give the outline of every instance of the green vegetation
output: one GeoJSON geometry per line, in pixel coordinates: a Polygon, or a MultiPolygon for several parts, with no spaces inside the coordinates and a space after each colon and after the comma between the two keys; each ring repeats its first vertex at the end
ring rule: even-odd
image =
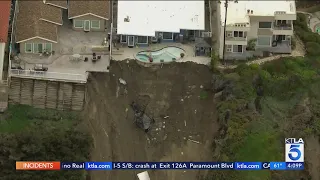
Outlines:
{"type": "MultiPolygon", "coordinates": [[[[283,161],[284,137],[301,137],[305,138],[312,134],[320,137],[320,94],[319,90],[320,84],[320,58],[308,57],[306,58],[284,58],[277,61],[266,63],[260,67],[257,65],[239,65],[237,69],[232,73],[222,75],[224,80],[231,82],[223,91],[221,98],[217,103],[219,121],[222,127],[220,131],[221,137],[215,144],[215,153],[214,157],[215,161],[283,161]],[[227,111],[230,115],[226,117],[227,111]]],[[[212,171],[209,180],[237,180],[241,179],[250,180],[266,180],[273,179],[290,180],[294,178],[309,177],[308,172],[299,172],[243,171],[212,171]]]]}
{"type": "Polygon", "coordinates": [[[53,110],[48,110],[38,109],[27,106],[19,105],[10,106],[8,111],[4,114],[0,116],[0,163],[1,169],[0,173],[1,179],[28,180],[32,179],[37,180],[55,179],[56,180],[80,180],[86,178],[86,171],[50,171],[45,172],[33,171],[15,171],[15,161],[88,161],[92,144],[89,134],[82,130],[80,124],[80,119],[77,114],[70,112],[60,112],[53,110]]]}
{"type": "Polygon", "coordinates": [[[306,48],[306,51],[309,56],[319,56],[320,54],[319,47],[320,49],[320,36],[316,33],[312,32],[310,28],[308,27],[307,23],[308,20],[306,15],[304,14],[299,14],[297,15],[297,19],[294,23],[294,29],[296,34],[301,40],[304,44],[306,48]]]}
{"type": "Polygon", "coordinates": [[[214,71],[216,71],[216,69],[218,65],[219,60],[219,56],[214,52],[212,52],[211,57],[211,69],[214,71]]]}

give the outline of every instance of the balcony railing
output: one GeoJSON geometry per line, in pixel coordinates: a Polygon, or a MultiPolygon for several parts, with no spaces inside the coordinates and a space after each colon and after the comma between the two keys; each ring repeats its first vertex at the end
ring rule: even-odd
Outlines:
{"type": "Polygon", "coordinates": [[[41,71],[27,70],[11,69],[10,72],[10,76],[24,77],[28,77],[38,79],[36,78],[47,79],[61,80],[70,81],[77,81],[75,82],[85,83],[87,80],[87,75],[83,74],[73,74],[69,73],[51,72],[41,71]]]}
{"type": "Polygon", "coordinates": [[[286,24],[282,25],[274,25],[273,28],[275,30],[293,30],[293,24],[286,24]]]}
{"type": "Polygon", "coordinates": [[[247,38],[245,37],[226,37],[226,41],[247,41],[247,38]]]}

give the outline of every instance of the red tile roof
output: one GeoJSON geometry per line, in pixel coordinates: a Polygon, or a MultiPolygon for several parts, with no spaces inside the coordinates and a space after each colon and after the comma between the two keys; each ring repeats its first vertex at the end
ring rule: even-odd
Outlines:
{"type": "Polygon", "coordinates": [[[11,6],[11,1],[9,0],[0,0],[0,42],[7,42],[8,38],[8,34],[9,22],[11,6]]]}

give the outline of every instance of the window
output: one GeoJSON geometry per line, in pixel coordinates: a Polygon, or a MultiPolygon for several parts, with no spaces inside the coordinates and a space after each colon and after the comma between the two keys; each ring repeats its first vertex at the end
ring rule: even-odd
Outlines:
{"type": "Polygon", "coordinates": [[[32,43],[26,43],[25,46],[25,52],[28,53],[32,53],[32,43]]]}
{"type": "Polygon", "coordinates": [[[48,52],[52,52],[52,43],[45,43],[44,51],[48,52]]]}
{"type": "Polygon", "coordinates": [[[287,23],[286,20],[278,20],[276,21],[277,25],[282,25],[287,23]]]}
{"type": "Polygon", "coordinates": [[[127,43],[127,36],[125,35],[121,35],[120,39],[121,43],[127,43]]]}
{"type": "Polygon", "coordinates": [[[148,37],[146,36],[138,36],[137,43],[147,43],[148,41],[148,37]]]}
{"type": "Polygon", "coordinates": [[[259,36],[257,39],[257,45],[264,46],[270,46],[271,44],[271,37],[265,36],[259,36]]]}
{"type": "Polygon", "coordinates": [[[33,45],[33,53],[38,53],[39,52],[38,49],[38,45],[39,44],[35,43],[33,45]]]}
{"type": "Polygon", "coordinates": [[[241,53],[243,52],[243,48],[242,45],[233,45],[233,52],[234,52],[238,53],[236,52],[241,53]]]}
{"type": "Polygon", "coordinates": [[[234,31],[234,37],[243,37],[243,33],[244,35],[243,31],[234,31]]]}
{"type": "Polygon", "coordinates": [[[271,22],[259,22],[259,28],[271,28],[272,24],[271,22]]]}
{"type": "Polygon", "coordinates": [[[164,31],[162,36],[164,40],[173,40],[173,33],[165,32],[164,31]]]}
{"type": "Polygon", "coordinates": [[[225,49],[226,47],[226,52],[232,52],[232,45],[226,45],[226,46],[225,49]]]}
{"type": "Polygon", "coordinates": [[[227,33],[227,37],[232,37],[233,33],[229,31],[227,32],[225,33],[227,33]]]}
{"type": "Polygon", "coordinates": [[[98,20],[92,20],[91,23],[91,28],[96,29],[100,29],[100,21],[98,20]]]}
{"type": "Polygon", "coordinates": [[[77,28],[83,28],[83,20],[74,20],[74,27],[77,28]]]}

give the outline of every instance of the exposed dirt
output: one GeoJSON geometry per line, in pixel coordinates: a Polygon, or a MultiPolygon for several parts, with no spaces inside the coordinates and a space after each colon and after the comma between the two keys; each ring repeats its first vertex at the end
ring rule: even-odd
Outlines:
{"type": "Polygon", "coordinates": [[[320,165],[320,139],[314,136],[311,136],[306,139],[305,144],[307,145],[306,147],[305,154],[307,163],[309,167],[308,167],[312,180],[320,180],[320,171],[319,173],[320,165]]]}
{"type": "MultiPolygon", "coordinates": [[[[100,73],[94,73],[89,77],[86,105],[84,112],[85,117],[88,119],[94,140],[95,147],[92,154],[92,161],[212,161],[212,148],[211,146],[218,128],[212,93],[205,93],[205,89],[211,87],[211,73],[208,67],[191,63],[175,63],[154,68],[151,67],[147,68],[139,66],[136,62],[132,61],[128,62],[123,61],[121,62],[112,62],[110,73],[106,74],[100,73]],[[133,101],[137,101],[142,104],[147,104],[146,113],[150,116],[155,118],[156,123],[152,130],[147,134],[133,123],[133,112],[129,104],[133,101]],[[120,84],[119,78],[125,79],[127,86],[120,84]],[[198,144],[187,139],[198,141],[198,144]],[[169,118],[162,118],[169,115],[169,118]]],[[[155,171],[148,171],[152,180],[193,180],[204,174],[204,171],[189,171],[157,170],[155,171]]],[[[118,171],[94,171],[91,175],[91,180],[116,180],[137,179],[136,174],[142,171],[130,170],[120,170],[118,171]]]]}

